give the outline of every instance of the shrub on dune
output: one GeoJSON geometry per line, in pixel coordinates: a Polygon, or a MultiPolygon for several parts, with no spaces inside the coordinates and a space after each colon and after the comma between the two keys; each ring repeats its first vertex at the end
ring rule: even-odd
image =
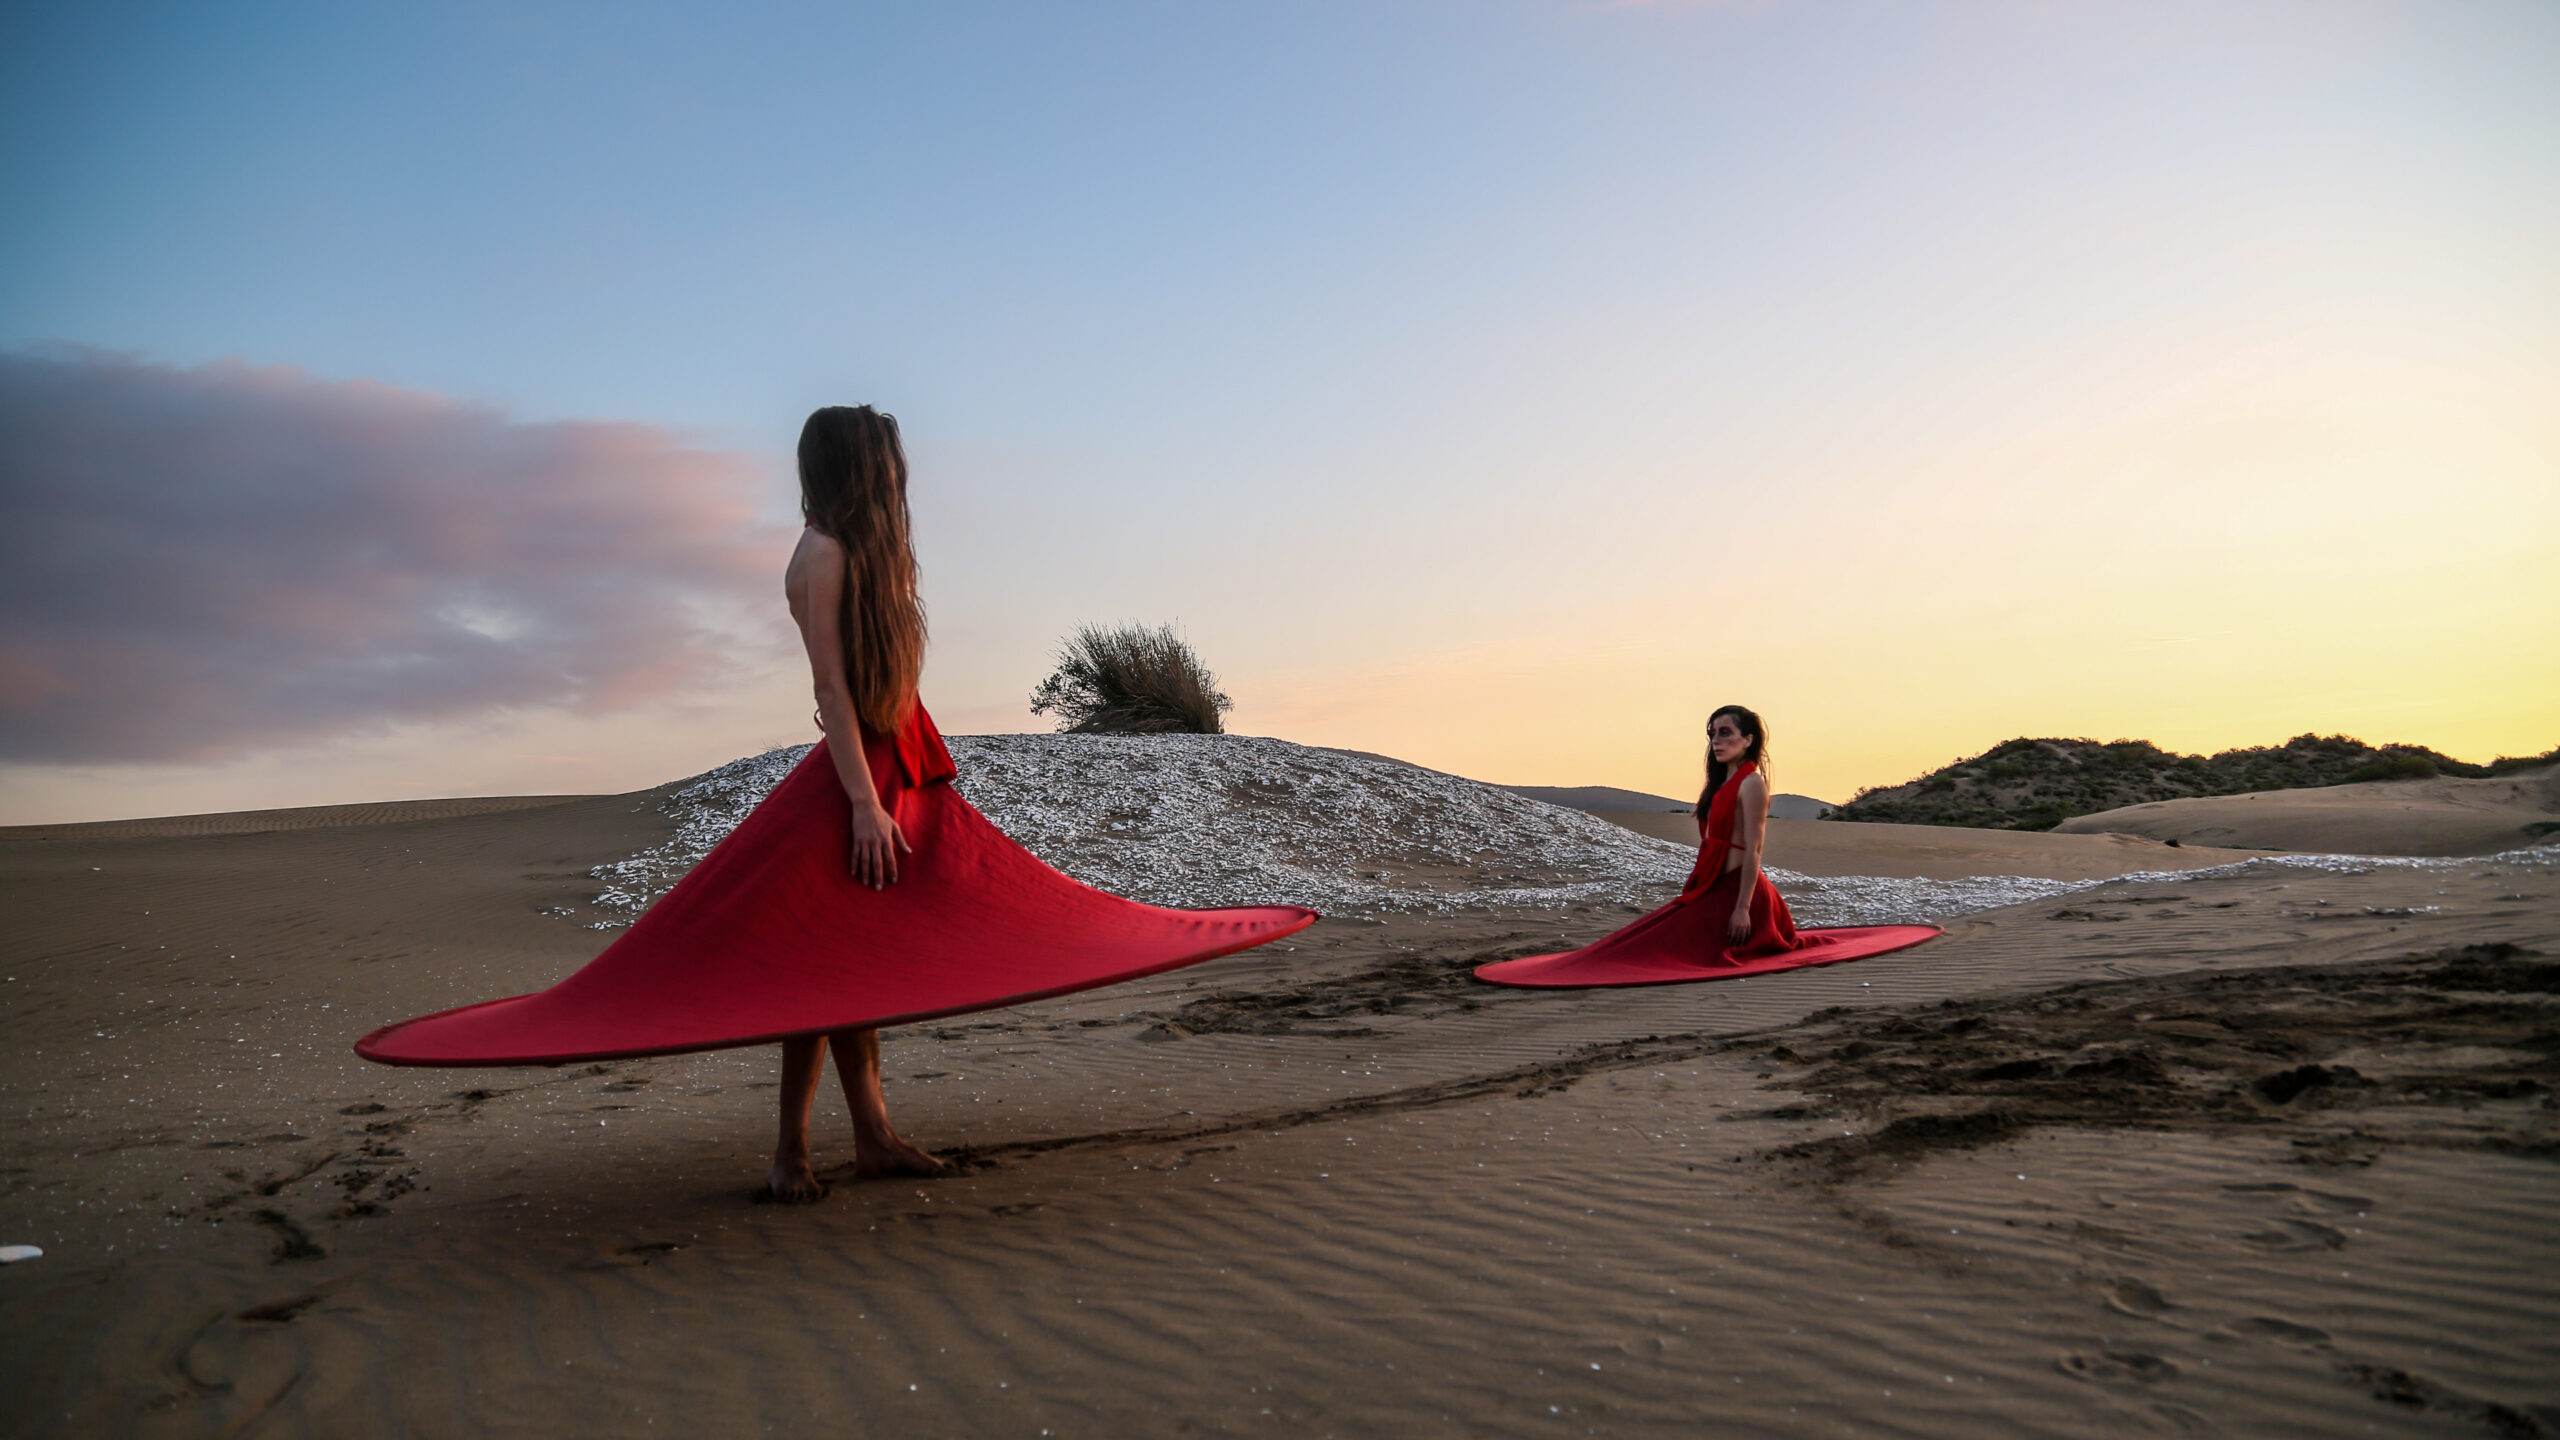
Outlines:
{"type": "Polygon", "coordinates": [[[2438,766],[2425,754],[2387,754],[2347,772],[2338,783],[2346,783],[2433,778],[2439,774],[2438,766]]]}
{"type": "Polygon", "coordinates": [[[1216,688],[1217,678],[1171,626],[1082,625],[1060,647],[1057,669],[1032,692],[1031,707],[1035,714],[1056,713],[1058,730],[1068,733],[1224,733],[1221,716],[1233,702],[1216,688]]]}

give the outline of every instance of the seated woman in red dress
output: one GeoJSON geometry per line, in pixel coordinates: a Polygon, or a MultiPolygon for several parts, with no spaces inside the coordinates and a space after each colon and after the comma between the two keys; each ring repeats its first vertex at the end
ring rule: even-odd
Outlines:
{"type": "Polygon", "coordinates": [[[1703,964],[1739,957],[1779,954],[1800,946],[1796,928],[1786,903],[1761,869],[1771,797],[1766,777],[1766,727],[1755,713],[1736,704],[1718,708],[1709,718],[1706,779],[1696,807],[1701,833],[1701,851],[1679,900],[1702,907],[1710,922],[1723,915],[1722,943],[1714,953],[1698,957],[1703,964]]]}
{"type": "Polygon", "coordinates": [[[1487,964],[1473,971],[1477,979],[1504,985],[1563,988],[1660,984],[1739,977],[1858,959],[1920,943],[1941,933],[1935,926],[1907,925],[1798,930],[1782,896],[1763,872],[1761,863],[1771,798],[1764,771],[1768,749],[1765,724],[1746,707],[1727,704],[1710,715],[1706,782],[1698,801],[1701,850],[1681,894],[1652,913],[1579,950],[1487,964]]]}

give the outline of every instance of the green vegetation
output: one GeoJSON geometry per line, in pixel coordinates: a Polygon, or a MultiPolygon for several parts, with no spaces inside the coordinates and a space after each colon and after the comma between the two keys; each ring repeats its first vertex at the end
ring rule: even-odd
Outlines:
{"type": "Polygon", "coordinates": [[[1057,669],[1034,689],[1030,707],[1035,714],[1056,712],[1058,730],[1070,733],[1223,733],[1222,714],[1233,702],[1216,688],[1216,677],[1171,626],[1080,626],[1060,648],[1057,669]]]}
{"type": "Polygon", "coordinates": [[[2487,765],[2470,765],[2421,746],[2370,746],[2349,737],[2305,734],[2277,746],[2230,750],[2209,757],[2173,754],[2146,742],[2019,738],[1901,785],[1864,790],[1828,819],[2044,831],[2070,818],[2123,806],[2178,798],[2445,776],[2480,778],[2560,763],[2560,746],[2539,756],[2501,758],[2487,765]]]}
{"type": "Polygon", "coordinates": [[[2341,783],[2431,778],[2441,773],[2435,760],[2420,754],[2392,754],[2370,761],[2348,772],[2342,779],[2341,783]]]}

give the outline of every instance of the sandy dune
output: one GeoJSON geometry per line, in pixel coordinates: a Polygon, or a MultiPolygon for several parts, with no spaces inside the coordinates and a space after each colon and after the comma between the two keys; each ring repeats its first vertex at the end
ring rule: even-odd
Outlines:
{"type": "Polygon", "coordinates": [[[1691,801],[1606,786],[1553,787],[1512,785],[1499,788],[1550,804],[1588,811],[1687,812],[1691,801]]]}
{"type": "MultiPolygon", "coordinates": [[[[368,1067],[346,1045],[379,1020],[547,984],[602,946],[588,870],[666,840],[671,824],[648,795],[252,832],[0,834],[0,1100],[8,1105],[0,1238],[48,1253],[0,1271],[0,1431],[10,1435],[586,1435],[856,1432],[946,1435],[1697,1435],[2544,1434],[2560,1429],[2553,1023],[2560,902],[2555,856],[2325,868],[2273,860],[1955,919],[1942,941],[1874,961],[1759,980],[1634,992],[1507,992],[1468,981],[1472,964],[1594,938],[1628,917],[1618,905],[1336,916],[1293,941],[1145,982],[890,1035],[892,1100],[910,1134],[969,1163],[942,1182],[849,1183],[807,1210],[748,1204],[769,1135],[775,1055],[756,1050],[557,1070],[429,1072],[368,1067]]],[[[1805,822],[1857,849],[1834,858],[1925,875],[1974,855],[2085,869],[2182,850],[2102,836],[1992,836],[1805,822]]],[[[843,1137],[830,1094],[820,1142],[843,1137]]]]}
{"type": "MultiPolygon", "coordinates": [[[[2058,834],[1946,827],[1771,819],[1765,860],[1771,866],[1811,875],[1871,875],[1947,879],[1986,874],[2028,875],[2060,880],[2095,880],[2141,871],[2203,868],[2247,858],[2254,852],[2193,846],[2170,846],[2158,840],[2120,834],[2058,834]]],[[[1698,840],[1693,816],[1619,811],[1592,811],[1596,815],[1645,834],[1694,846],[1698,840]]]]}
{"type": "Polygon", "coordinates": [[[2382,855],[2470,855],[2494,853],[2560,834],[2560,766],[2487,779],[2436,778],[2174,800],[2120,808],[2066,821],[2053,833],[2081,835],[2122,834],[2195,845],[2382,855]]]}
{"type": "MultiPolygon", "coordinates": [[[[1643,815],[1694,814],[1695,797],[1676,799],[1610,787],[1560,787],[1504,786],[1505,790],[1549,803],[1606,815],[1629,814],[1643,815]]],[[[1829,802],[1802,795],[1783,792],[1772,796],[1771,816],[1791,820],[1814,820],[1839,807],[1829,802]]]]}
{"type": "Polygon", "coordinates": [[[600,797],[527,795],[365,803],[0,828],[0,841],[56,840],[171,839],[271,833],[281,831],[392,824],[535,809],[600,797]]]}

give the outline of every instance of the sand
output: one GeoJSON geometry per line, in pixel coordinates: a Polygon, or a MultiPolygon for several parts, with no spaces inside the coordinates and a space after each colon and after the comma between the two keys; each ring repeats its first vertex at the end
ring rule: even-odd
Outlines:
{"type": "Polygon", "coordinates": [[[405,822],[512,812],[600,798],[589,796],[524,795],[347,804],[179,816],[12,827],[0,827],[0,838],[19,842],[45,840],[173,839],[357,826],[372,827],[405,822]]]}
{"type": "Polygon", "coordinates": [[[2560,766],[2486,779],[2434,778],[2184,799],[2125,807],[2064,821],[2053,833],[2091,835],[2112,833],[2187,844],[2399,855],[2487,855],[2560,834],[2560,766]]]}
{"type": "MultiPolygon", "coordinates": [[[[1549,803],[1592,812],[1679,813],[1692,814],[1696,797],[1679,799],[1610,787],[1591,786],[1575,787],[1504,786],[1508,791],[1549,803]]],[[[1774,817],[1793,820],[1813,820],[1839,808],[1836,804],[1799,794],[1781,792],[1771,797],[1771,813],[1774,817]]]]}
{"type": "MultiPolygon", "coordinates": [[[[853,1432],[925,1435],[2520,1435],[2560,1433],[2560,1135],[2552,1108],[2560,856],[2318,869],[2125,839],[1805,822],[1772,835],[1772,861],[1815,873],[1938,875],[1981,859],[2057,879],[2206,865],[1958,919],[1930,946],[1855,964],[1733,983],[1626,992],[1509,992],[1470,983],[1470,965],[1588,940],[1630,917],[1618,905],[1336,917],[1284,944],[1120,988],[890,1034],[891,1101],[909,1135],[965,1163],[937,1182],[850,1182],[809,1209],[755,1206],[777,1066],[769,1049],[555,1070],[430,1072],[368,1067],[345,1047],[380,1020],[547,984],[599,949],[588,870],[665,840],[670,824],[644,794],[288,827],[239,822],[0,833],[0,1096],[8,1113],[0,1242],[43,1245],[44,1258],[0,1269],[0,1430],[11,1435],[589,1435],[853,1432]]],[[[840,1100],[821,1100],[821,1165],[845,1159],[840,1100]]]]}
{"type": "MultiPolygon", "coordinates": [[[[2063,834],[1772,818],[1768,823],[1766,864],[1815,876],[1873,875],[1900,878],[1954,879],[1982,875],[2024,875],[2059,880],[2102,880],[2134,872],[2197,869],[2248,859],[2258,851],[2162,843],[2159,839],[2120,834],[2063,834]]],[[[1694,816],[1594,809],[1589,813],[1646,834],[1695,846],[1698,833],[1694,816]]]]}

